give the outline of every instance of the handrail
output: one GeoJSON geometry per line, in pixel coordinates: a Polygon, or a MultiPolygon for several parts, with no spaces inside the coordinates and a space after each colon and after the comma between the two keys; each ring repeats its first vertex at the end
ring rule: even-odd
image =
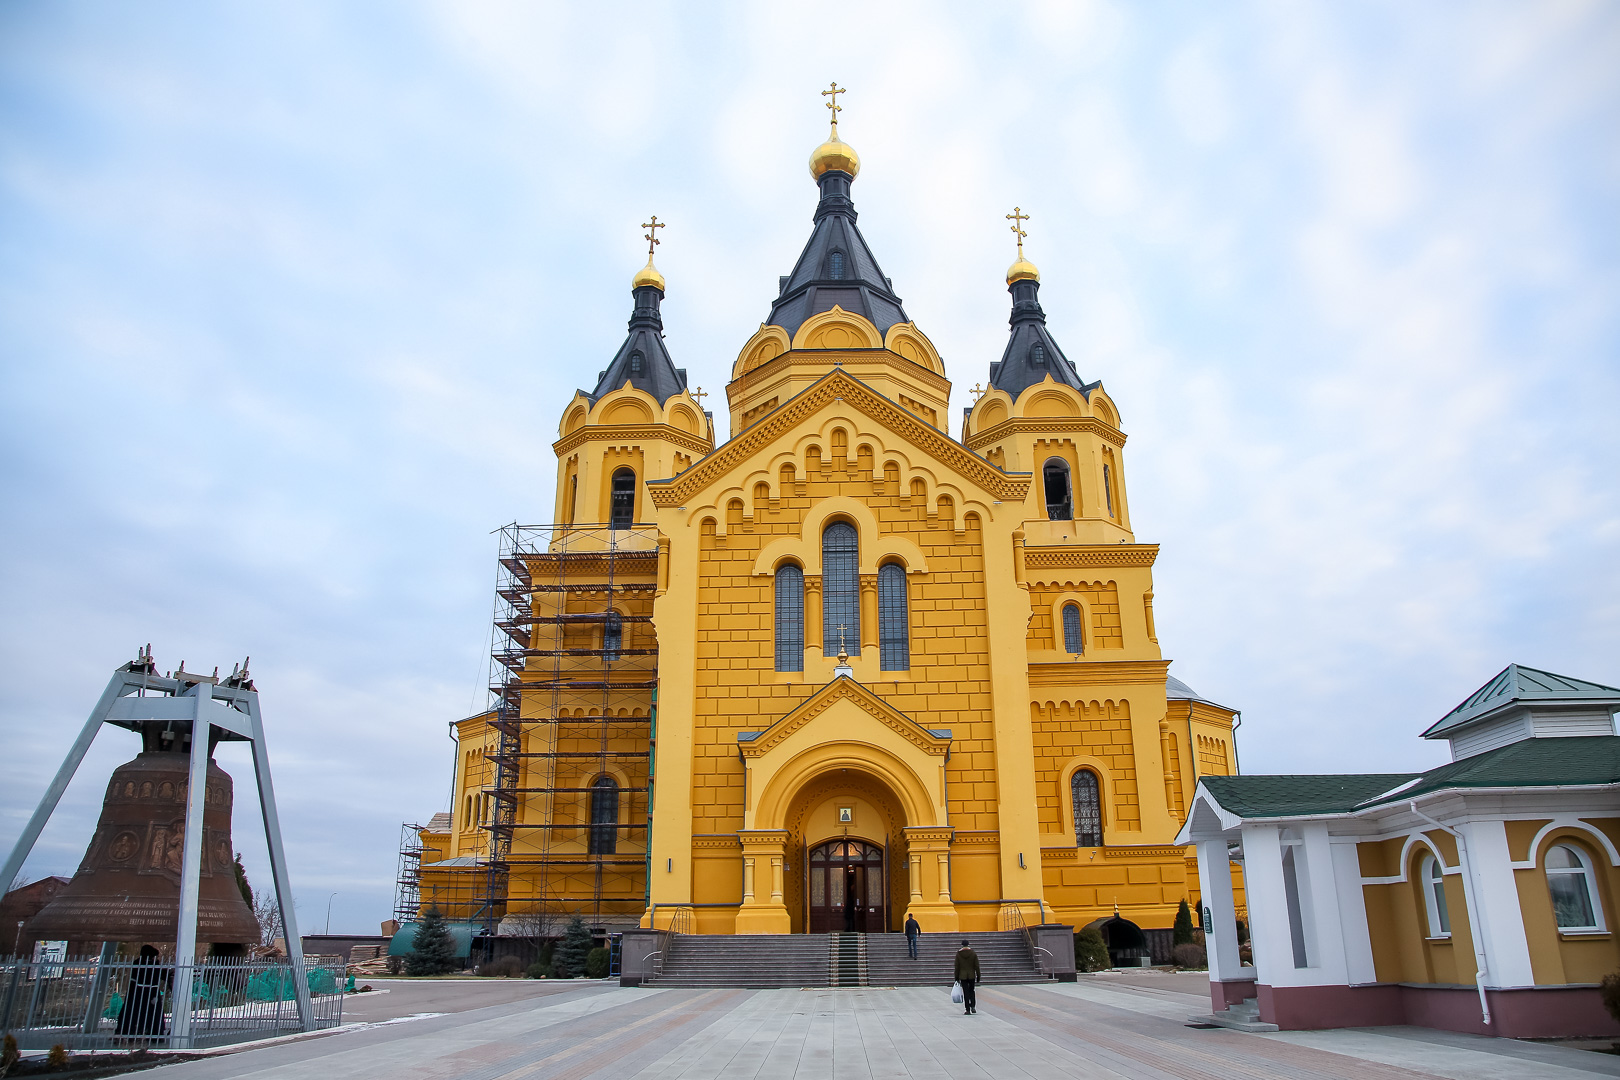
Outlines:
{"type": "Polygon", "coordinates": [[[1041,913],[1041,926],[1046,924],[1043,900],[1037,898],[1029,900],[1004,900],[1001,912],[1001,919],[1003,931],[1020,931],[1027,948],[1032,966],[1040,970],[1040,964],[1036,952],[1044,952],[1050,957],[1054,956],[1050,951],[1036,945],[1032,931],[1024,916],[1022,905],[1026,903],[1036,903],[1041,913]]]}

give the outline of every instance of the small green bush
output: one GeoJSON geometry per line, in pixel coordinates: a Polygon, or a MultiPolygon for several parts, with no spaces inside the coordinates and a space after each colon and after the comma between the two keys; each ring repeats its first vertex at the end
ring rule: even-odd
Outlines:
{"type": "Polygon", "coordinates": [[[0,1067],[8,1068],[20,1059],[20,1051],[14,1035],[8,1032],[4,1037],[3,1044],[0,1044],[0,1067]]]}
{"type": "Polygon", "coordinates": [[[543,960],[538,960],[528,966],[525,972],[525,977],[531,979],[551,978],[552,974],[552,964],[543,960]]]}
{"type": "Polygon", "coordinates": [[[1099,929],[1088,926],[1075,934],[1075,953],[1077,970],[1087,972],[1106,970],[1113,966],[1099,929]]]}
{"type": "Polygon", "coordinates": [[[579,916],[575,915],[570,919],[556,948],[552,962],[554,978],[575,978],[584,974],[587,957],[594,945],[590,932],[579,916]]]}
{"type": "Polygon", "coordinates": [[[56,1070],[66,1068],[69,1063],[69,1056],[63,1044],[54,1044],[47,1054],[46,1063],[49,1069],[56,1070]]]}
{"type": "Polygon", "coordinates": [[[608,974],[610,959],[608,948],[598,946],[591,949],[587,956],[585,964],[585,972],[587,977],[595,979],[605,978],[608,974]]]}
{"type": "Polygon", "coordinates": [[[1202,946],[1191,943],[1184,943],[1173,946],[1172,957],[1174,963],[1178,968],[1191,969],[1202,969],[1207,967],[1207,959],[1205,950],[1202,946]]]}
{"type": "Polygon", "coordinates": [[[515,956],[505,956],[479,965],[474,974],[483,977],[490,977],[511,978],[522,977],[525,973],[525,968],[521,961],[515,956]]]}

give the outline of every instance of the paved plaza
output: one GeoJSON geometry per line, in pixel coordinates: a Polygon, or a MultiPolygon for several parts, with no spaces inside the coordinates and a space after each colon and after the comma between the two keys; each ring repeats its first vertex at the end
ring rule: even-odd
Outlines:
{"type": "Polygon", "coordinates": [[[388,984],[391,993],[354,1001],[345,1018],[362,1021],[353,1029],[162,1068],[147,1074],[169,1080],[220,1078],[387,1080],[516,1080],[802,1078],[1122,1078],[1206,1080],[1288,1078],[1511,1080],[1620,1076],[1620,1058],[1578,1050],[1409,1028],[1356,1029],[1262,1035],[1184,1026],[1188,1015],[1209,1010],[1202,977],[1142,973],[1084,977],[1077,983],[996,987],[979,991],[980,1014],[964,1017],[942,988],[831,990],[727,990],[623,989],[608,983],[489,982],[388,984]]]}

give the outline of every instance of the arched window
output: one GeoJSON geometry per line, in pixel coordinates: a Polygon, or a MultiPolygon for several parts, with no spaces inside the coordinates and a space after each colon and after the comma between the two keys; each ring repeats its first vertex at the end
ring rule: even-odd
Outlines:
{"type": "Polygon", "coordinates": [[[909,623],[906,573],[904,567],[892,563],[881,566],[878,576],[880,670],[909,670],[909,623]]]}
{"type": "Polygon", "coordinates": [[[1065,651],[1073,655],[1084,655],[1084,639],[1080,606],[1075,603],[1065,604],[1062,610],[1062,617],[1065,651]]]}
{"type": "Polygon", "coordinates": [[[1073,505],[1070,482],[1070,470],[1067,462],[1059,458],[1048,459],[1043,468],[1043,474],[1046,508],[1049,520],[1070,520],[1074,518],[1073,505]]]}
{"type": "Polygon", "coordinates": [[[775,671],[803,671],[804,635],[804,586],[803,571],[799,566],[788,564],[780,567],[775,573],[775,671]]]}
{"type": "Polygon", "coordinates": [[[1071,790],[1077,847],[1097,847],[1102,845],[1102,824],[1099,782],[1096,774],[1086,769],[1076,770],[1071,781],[1071,790]]]}
{"type": "Polygon", "coordinates": [[[590,796],[590,825],[588,847],[588,854],[612,854],[616,851],[619,811],[619,786],[613,778],[605,776],[594,781],[590,796]]]}
{"type": "Polygon", "coordinates": [[[1107,511],[1110,517],[1115,517],[1115,512],[1112,473],[1109,464],[1103,464],[1103,482],[1107,511]]]}
{"type": "Polygon", "coordinates": [[[642,352],[636,351],[630,355],[629,362],[629,371],[632,376],[637,376],[643,374],[644,362],[644,358],[642,352]]]}
{"type": "Polygon", "coordinates": [[[604,621],[603,640],[603,659],[607,662],[613,662],[618,660],[623,638],[623,627],[622,616],[616,611],[609,610],[604,621]]]}
{"type": "Polygon", "coordinates": [[[1046,356],[1043,343],[1035,343],[1031,349],[1030,356],[1032,366],[1041,367],[1046,366],[1046,356]]]}
{"type": "Polygon", "coordinates": [[[1586,854],[1570,844],[1558,844],[1549,849],[1545,862],[1545,871],[1558,929],[1601,929],[1600,915],[1601,905],[1595,890],[1595,875],[1586,854]]]}
{"type": "Polygon", "coordinates": [[[845,277],[845,256],[843,252],[835,250],[831,253],[829,261],[829,278],[842,281],[845,277]]]}
{"type": "Polygon", "coordinates": [[[1450,937],[1451,927],[1443,879],[1443,869],[1438,859],[1431,853],[1423,856],[1419,868],[1419,879],[1423,889],[1424,903],[1427,915],[1430,938],[1450,937]]]}
{"type": "Polygon", "coordinates": [[[822,568],[824,655],[831,657],[837,655],[842,644],[850,655],[858,655],[860,650],[860,617],[857,531],[851,524],[836,521],[823,532],[823,564],[822,568]]]}
{"type": "Polygon", "coordinates": [[[612,477],[611,510],[610,527],[614,529],[625,529],[632,526],[635,508],[635,495],[636,475],[632,469],[625,467],[615,471],[612,477]]]}

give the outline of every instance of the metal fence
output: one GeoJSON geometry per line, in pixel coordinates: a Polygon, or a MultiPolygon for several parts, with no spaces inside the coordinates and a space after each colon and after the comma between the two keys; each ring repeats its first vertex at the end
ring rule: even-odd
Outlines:
{"type": "MultiPolygon", "coordinates": [[[[181,1049],[210,1047],[301,1031],[291,966],[285,963],[204,961],[192,966],[190,1034],[175,1035],[173,990],[179,967],[172,963],[145,963],[121,959],[105,963],[93,957],[40,962],[0,961],[0,1032],[13,1034],[22,1050],[40,1050],[60,1044],[68,1049],[181,1049]]],[[[307,966],[306,970],[317,1030],[340,1025],[345,972],[342,966],[307,966]]]]}

